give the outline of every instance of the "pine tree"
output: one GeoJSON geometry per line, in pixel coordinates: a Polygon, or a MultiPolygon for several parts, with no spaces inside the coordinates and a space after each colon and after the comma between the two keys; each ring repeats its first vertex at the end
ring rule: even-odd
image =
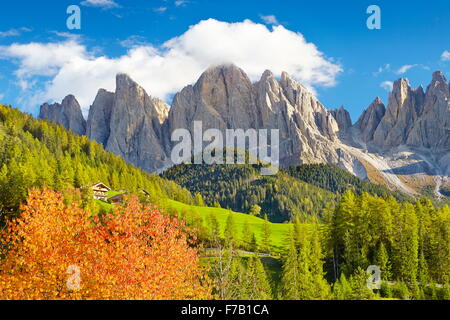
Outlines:
{"type": "Polygon", "coordinates": [[[252,243],[252,239],[253,233],[251,229],[250,225],[247,219],[244,220],[242,231],[242,235],[241,240],[242,238],[242,244],[246,250],[251,250],[252,243]]]}
{"type": "Polygon", "coordinates": [[[234,218],[234,214],[232,213],[231,212],[228,216],[224,232],[225,244],[226,246],[235,247],[239,244],[238,243],[236,225],[234,218]]]}
{"type": "Polygon", "coordinates": [[[252,232],[251,240],[250,251],[254,252],[258,252],[259,250],[259,248],[257,240],[254,232],[252,232]]]}
{"type": "Polygon", "coordinates": [[[410,204],[405,204],[398,212],[396,233],[395,235],[396,239],[393,243],[393,259],[395,262],[396,270],[394,270],[396,277],[408,283],[412,286],[417,280],[418,258],[418,237],[417,218],[414,211],[414,207],[410,204]]]}
{"type": "Polygon", "coordinates": [[[341,275],[338,281],[334,284],[333,289],[333,293],[334,299],[339,300],[350,300],[352,296],[352,289],[346,278],[344,273],[341,273],[341,275]]]}
{"type": "Polygon", "coordinates": [[[311,273],[312,281],[312,285],[311,290],[313,299],[325,299],[329,296],[330,292],[330,287],[328,283],[324,278],[323,263],[324,265],[323,258],[322,249],[321,245],[320,232],[317,226],[314,226],[310,239],[309,243],[308,243],[311,247],[309,257],[309,269],[311,273]]]}
{"type": "Polygon", "coordinates": [[[384,242],[380,242],[377,249],[375,261],[375,264],[380,268],[381,272],[381,278],[384,280],[389,281],[391,278],[391,265],[389,259],[388,253],[383,243],[384,242]]]}
{"type": "Polygon", "coordinates": [[[210,212],[207,220],[209,225],[209,229],[210,239],[214,244],[217,244],[219,241],[221,236],[220,233],[220,228],[218,220],[216,215],[214,212],[210,212]]]}
{"type": "Polygon", "coordinates": [[[204,207],[205,205],[202,195],[199,193],[198,192],[195,196],[195,205],[197,206],[204,207]]]}
{"type": "Polygon", "coordinates": [[[303,238],[302,242],[300,245],[298,256],[298,268],[299,274],[298,289],[299,300],[309,300],[314,299],[314,281],[313,276],[311,270],[311,255],[309,243],[307,238],[303,238]]]}
{"type": "Polygon", "coordinates": [[[266,214],[264,217],[263,231],[262,238],[262,245],[264,252],[265,252],[269,253],[271,249],[271,227],[266,214]]]}
{"type": "Polygon", "coordinates": [[[374,298],[374,295],[372,291],[367,286],[367,280],[368,276],[366,272],[361,268],[357,268],[354,274],[350,277],[350,281],[349,281],[352,288],[352,291],[351,300],[369,300],[374,298]]]}
{"type": "Polygon", "coordinates": [[[300,296],[298,291],[300,284],[300,272],[299,267],[297,250],[295,246],[295,241],[293,231],[291,231],[288,240],[289,245],[288,250],[285,255],[283,261],[282,273],[281,288],[281,297],[285,300],[299,300],[300,296]]]}
{"type": "Polygon", "coordinates": [[[270,283],[268,279],[267,274],[262,263],[260,259],[255,257],[253,257],[248,260],[247,265],[243,287],[244,294],[242,298],[248,300],[267,300],[271,299],[272,295],[271,291],[272,291],[270,283]]]}

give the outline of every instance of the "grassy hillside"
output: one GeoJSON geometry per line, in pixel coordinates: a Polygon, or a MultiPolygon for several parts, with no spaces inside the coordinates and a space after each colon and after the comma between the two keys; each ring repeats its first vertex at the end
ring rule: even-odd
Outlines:
{"type": "Polygon", "coordinates": [[[267,214],[271,222],[283,222],[290,221],[296,217],[305,218],[309,216],[322,215],[327,207],[333,207],[338,199],[335,194],[294,178],[283,172],[279,173],[275,176],[261,176],[259,165],[189,165],[183,164],[171,168],[164,173],[163,177],[169,179],[186,188],[194,194],[200,193],[207,205],[216,206],[218,202],[221,207],[230,209],[235,211],[248,213],[253,205],[259,205],[262,209],[262,213],[267,214]]]}
{"type": "MultiPolygon", "coordinates": [[[[238,233],[238,237],[242,237],[242,231],[246,221],[255,235],[258,243],[262,243],[263,231],[265,220],[261,218],[242,213],[232,211],[227,209],[211,207],[204,207],[186,204],[174,200],[164,199],[159,205],[164,210],[171,213],[175,213],[182,216],[188,223],[197,214],[199,214],[203,221],[204,226],[205,225],[209,215],[214,214],[217,218],[220,228],[220,233],[219,237],[222,237],[225,229],[227,220],[229,215],[233,215],[236,225],[238,233]]],[[[287,236],[292,227],[292,224],[286,223],[273,223],[269,222],[271,233],[271,252],[280,253],[286,250],[287,236]]],[[[97,199],[96,204],[108,211],[113,210],[113,205],[97,199]]],[[[111,196],[118,193],[114,191],[110,191],[111,196]]],[[[307,228],[310,224],[302,224],[307,228]]]]}
{"type": "MultiPolygon", "coordinates": [[[[165,204],[167,210],[174,210],[180,213],[184,213],[187,220],[197,211],[205,222],[208,216],[211,213],[215,214],[220,225],[220,229],[222,236],[224,231],[228,217],[230,214],[234,216],[239,236],[242,236],[242,232],[245,221],[247,221],[255,235],[258,242],[262,242],[263,232],[264,220],[247,214],[235,212],[227,209],[208,207],[202,207],[189,205],[172,200],[167,200],[165,204]]],[[[293,225],[286,223],[270,223],[272,248],[274,252],[279,252],[285,249],[286,240],[290,229],[293,225]]]]}

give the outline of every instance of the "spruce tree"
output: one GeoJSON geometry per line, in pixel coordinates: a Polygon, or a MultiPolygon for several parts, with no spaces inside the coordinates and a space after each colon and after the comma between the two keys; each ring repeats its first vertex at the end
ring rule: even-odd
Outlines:
{"type": "Polygon", "coordinates": [[[312,294],[311,299],[325,299],[329,296],[330,292],[330,287],[328,283],[324,277],[325,275],[323,268],[323,257],[321,242],[319,226],[315,225],[312,232],[310,239],[308,243],[311,247],[309,254],[309,268],[311,273],[312,281],[312,285],[311,289],[312,294]]]}
{"type": "Polygon", "coordinates": [[[202,195],[199,193],[198,192],[195,196],[195,203],[197,206],[204,207],[205,205],[202,195]]]}
{"type": "Polygon", "coordinates": [[[221,235],[220,234],[220,226],[216,215],[214,212],[210,212],[207,220],[209,225],[210,231],[211,241],[215,242],[213,243],[218,243],[220,239],[221,235]]]}
{"type": "Polygon", "coordinates": [[[300,281],[300,272],[299,267],[297,250],[295,246],[295,242],[294,235],[292,229],[289,235],[288,242],[289,246],[287,251],[283,258],[282,274],[281,287],[281,297],[286,300],[298,300],[300,297],[299,293],[300,281]]]}
{"type": "Polygon", "coordinates": [[[262,263],[260,259],[256,257],[252,257],[248,259],[246,271],[243,287],[244,296],[242,298],[249,300],[269,300],[272,296],[270,283],[268,279],[267,274],[262,263]]]}
{"type": "Polygon", "coordinates": [[[307,238],[303,238],[302,242],[301,242],[298,254],[298,270],[299,274],[298,283],[298,292],[299,300],[309,300],[314,299],[315,284],[311,270],[311,255],[310,246],[307,238]]]}
{"type": "Polygon", "coordinates": [[[389,259],[388,253],[383,243],[384,242],[380,242],[376,251],[375,264],[380,268],[381,272],[381,278],[384,280],[389,281],[391,278],[391,265],[389,259]]]}
{"type": "Polygon", "coordinates": [[[350,281],[349,281],[352,288],[352,291],[351,300],[370,300],[374,298],[375,296],[372,291],[367,286],[367,281],[368,275],[365,270],[361,268],[357,268],[354,274],[350,277],[350,281]]]}
{"type": "Polygon", "coordinates": [[[236,224],[234,219],[234,215],[233,213],[229,213],[226,223],[225,229],[224,231],[225,245],[228,246],[233,247],[237,247],[238,243],[237,242],[237,235],[236,224]]]}
{"type": "Polygon", "coordinates": [[[250,251],[254,252],[258,252],[259,250],[258,242],[257,240],[254,232],[252,232],[251,239],[250,251]]]}
{"type": "Polygon", "coordinates": [[[245,219],[242,229],[242,238],[241,236],[242,242],[243,247],[244,245],[245,250],[251,251],[252,241],[253,232],[252,231],[249,223],[247,219],[245,219]]]}
{"type": "Polygon", "coordinates": [[[266,214],[264,217],[263,229],[262,238],[262,247],[265,253],[270,253],[271,247],[271,227],[266,214]]]}
{"type": "Polygon", "coordinates": [[[348,281],[347,281],[346,277],[344,273],[341,273],[341,275],[338,281],[334,283],[333,290],[333,295],[334,299],[339,300],[350,300],[352,296],[352,288],[348,281]]]}

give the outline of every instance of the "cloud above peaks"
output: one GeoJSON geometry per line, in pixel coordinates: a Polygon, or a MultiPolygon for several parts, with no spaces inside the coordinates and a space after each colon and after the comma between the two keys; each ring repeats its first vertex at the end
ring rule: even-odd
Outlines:
{"type": "Polygon", "coordinates": [[[391,92],[393,89],[393,82],[391,81],[385,81],[381,83],[380,86],[381,87],[385,90],[389,92],[391,92]]]}
{"type": "Polygon", "coordinates": [[[26,27],[21,27],[23,28],[15,29],[11,29],[4,31],[0,31],[0,38],[11,37],[18,36],[20,35],[24,32],[31,32],[31,29],[26,27]]]}
{"type": "Polygon", "coordinates": [[[112,0],[86,0],[81,2],[81,5],[86,6],[103,8],[104,9],[118,8],[122,7],[119,4],[112,0]]]}
{"type": "Polygon", "coordinates": [[[450,52],[446,50],[446,51],[443,52],[441,56],[441,60],[444,61],[450,61],[450,52]]]}
{"type": "Polygon", "coordinates": [[[275,25],[279,25],[278,19],[277,19],[275,15],[260,15],[260,17],[266,24],[275,25]]]}
{"type": "Polygon", "coordinates": [[[413,64],[415,65],[404,65],[399,68],[396,72],[396,74],[400,75],[405,73],[409,71],[409,70],[418,66],[420,65],[417,64],[413,64]]]}
{"type": "Polygon", "coordinates": [[[187,0],[176,0],[174,3],[176,7],[184,6],[188,4],[190,2],[187,0]]]}
{"type": "Polygon", "coordinates": [[[111,91],[115,91],[115,74],[122,72],[127,73],[151,95],[167,100],[186,85],[194,83],[209,66],[232,62],[242,68],[255,82],[267,68],[279,77],[284,70],[305,86],[313,88],[319,86],[334,86],[338,75],[342,72],[342,67],[320,51],[315,44],[306,41],[303,35],[280,26],[269,27],[247,20],[236,23],[230,23],[209,19],[192,26],[183,34],[169,40],[160,46],[142,43],[128,48],[126,53],[121,56],[112,58],[90,50],[78,39],[66,39],[60,42],[17,44],[0,47],[0,58],[9,59],[18,66],[15,73],[25,92],[30,104],[38,104],[48,101],[60,101],[68,94],[74,94],[78,99],[85,115],[99,88],[104,88],[111,91]]]}

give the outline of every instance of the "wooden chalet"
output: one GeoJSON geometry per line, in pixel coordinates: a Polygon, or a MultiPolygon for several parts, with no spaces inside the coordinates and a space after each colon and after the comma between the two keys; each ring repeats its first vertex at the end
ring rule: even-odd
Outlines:
{"type": "Polygon", "coordinates": [[[105,201],[105,203],[108,199],[108,193],[111,189],[103,183],[98,183],[91,186],[92,191],[93,189],[94,199],[99,200],[105,201]]]}
{"type": "Polygon", "coordinates": [[[126,198],[129,194],[127,193],[122,193],[109,198],[108,201],[108,202],[113,203],[117,203],[122,204],[126,198]]]}

